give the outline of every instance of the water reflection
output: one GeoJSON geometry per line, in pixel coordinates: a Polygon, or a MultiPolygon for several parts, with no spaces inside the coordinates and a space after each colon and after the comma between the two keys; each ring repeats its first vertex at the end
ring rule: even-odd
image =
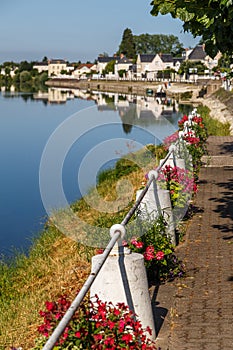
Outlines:
{"type": "Polygon", "coordinates": [[[99,111],[103,111],[110,110],[119,111],[119,114],[121,117],[125,115],[132,104],[136,104],[136,112],[137,118],[157,118],[161,116],[171,116],[177,113],[178,109],[178,103],[175,99],[164,97],[162,98],[154,96],[125,95],[127,94],[99,92],[76,89],[53,88],[49,88],[47,92],[40,92],[33,94],[33,99],[45,101],[49,103],[64,103],[71,99],[77,98],[87,100],[93,100],[97,105],[99,111]]]}
{"type": "MultiPolygon", "coordinates": [[[[93,184],[93,168],[98,159],[103,159],[100,170],[108,166],[107,160],[111,158],[113,162],[121,156],[134,150],[142,145],[160,142],[177,129],[177,120],[183,111],[176,101],[164,98],[160,99],[150,96],[140,96],[109,93],[102,93],[98,91],[88,91],[65,89],[49,89],[45,92],[41,91],[36,93],[20,92],[13,89],[7,90],[2,89],[0,96],[1,110],[1,123],[0,154],[2,174],[2,184],[1,193],[2,203],[0,219],[1,223],[0,232],[0,253],[12,246],[28,246],[27,239],[40,229],[44,219],[45,211],[42,205],[39,188],[38,174],[42,153],[49,138],[59,126],[64,125],[69,121],[69,116],[75,115],[78,124],[71,131],[76,134],[85,129],[80,138],[72,144],[63,164],[62,175],[62,184],[69,204],[79,198],[81,193],[77,180],[80,166],[92,150],[99,149],[99,157],[93,150],[93,157],[84,176],[83,188],[88,190],[93,184]],[[120,139],[120,144],[105,147],[100,149],[99,145],[106,145],[106,141],[120,139]],[[17,173],[17,182],[15,177],[17,173]]],[[[63,133],[55,151],[51,166],[57,158],[61,149],[61,143],[67,141],[63,133]]],[[[68,139],[72,133],[68,132],[68,139]]]]}
{"type": "Polygon", "coordinates": [[[133,95],[129,94],[112,93],[77,89],[59,88],[48,88],[47,91],[41,91],[34,93],[24,93],[16,92],[13,86],[8,90],[2,89],[2,95],[5,97],[22,97],[27,102],[28,100],[41,101],[45,105],[57,104],[57,105],[66,103],[70,100],[79,99],[88,101],[92,101],[96,104],[98,112],[103,112],[114,111],[118,114],[122,122],[122,126],[125,134],[129,134],[134,126],[140,126],[147,129],[154,125],[161,126],[167,123],[167,121],[176,127],[177,119],[183,114],[189,113],[193,106],[189,105],[180,105],[176,99],[167,97],[133,95]]]}

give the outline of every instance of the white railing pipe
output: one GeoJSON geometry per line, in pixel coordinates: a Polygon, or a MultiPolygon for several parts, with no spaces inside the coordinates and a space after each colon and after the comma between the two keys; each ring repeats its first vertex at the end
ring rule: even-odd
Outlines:
{"type": "Polygon", "coordinates": [[[101,258],[95,266],[85,283],[76,297],[65,314],[52,334],[44,346],[42,350],[52,350],[58,340],[63,333],[65,329],[68,324],[86,295],[106,260],[114,246],[118,240],[121,236],[124,230],[120,231],[118,227],[107,246],[104,251],[101,255],[101,258]]]}

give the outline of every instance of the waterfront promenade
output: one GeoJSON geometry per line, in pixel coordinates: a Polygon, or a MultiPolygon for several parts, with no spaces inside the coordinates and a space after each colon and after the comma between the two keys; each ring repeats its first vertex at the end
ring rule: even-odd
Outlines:
{"type": "Polygon", "coordinates": [[[184,241],[177,248],[177,255],[185,262],[187,274],[185,278],[161,286],[153,291],[153,304],[156,314],[157,346],[165,350],[228,350],[233,349],[233,136],[221,137],[211,136],[208,140],[208,148],[211,159],[204,158],[205,164],[200,171],[199,191],[195,200],[195,215],[190,221],[184,241]]]}

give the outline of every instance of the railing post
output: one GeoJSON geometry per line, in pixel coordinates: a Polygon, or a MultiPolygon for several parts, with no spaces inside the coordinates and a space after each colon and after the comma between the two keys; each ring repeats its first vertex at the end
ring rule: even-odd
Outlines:
{"type": "MultiPolygon", "coordinates": [[[[177,146],[173,145],[172,144],[169,148],[169,150],[171,153],[169,157],[165,163],[162,167],[163,169],[166,165],[170,165],[172,167],[178,167],[182,169],[184,169],[186,168],[185,164],[185,160],[184,159],[177,156],[176,156],[175,152],[177,151],[177,146]]],[[[164,159],[161,159],[160,162],[161,165],[164,161],[164,159]]]]}
{"type": "MultiPolygon", "coordinates": [[[[146,220],[155,221],[159,215],[163,215],[164,218],[167,224],[167,228],[166,232],[171,241],[174,245],[176,244],[175,231],[171,202],[170,198],[170,194],[168,190],[159,188],[156,182],[159,173],[155,170],[153,170],[148,173],[149,181],[153,177],[154,181],[151,184],[141,203],[138,208],[138,215],[142,220],[146,220]]],[[[140,194],[142,190],[138,190],[136,195],[136,199],[140,194]]]]}
{"type": "MultiPolygon", "coordinates": [[[[109,256],[106,261],[91,287],[90,292],[91,298],[97,294],[100,299],[104,301],[111,302],[115,305],[120,302],[122,302],[129,306],[130,310],[134,312],[138,317],[145,329],[148,325],[152,330],[152,338],[155,339],[155,329],[152,308],[149,294],[147,278],[143,255],[136,253],[125,252],[123,247],[119,247],[119,249],[114,249],[114,253],[109,256]]],[[[120,229],[124,234],[124,226],[117,224],[119,225],[113,225],[110,232],[111,236],[115,230],[119,231],[120,229]]],[[[92,269],[101,259],[101,254],[92,257],[92,269]]]]}
{"type": "Polygon", "coordinates": [[[170,239],[172,244],[176,245],[175,227],[174,223],[173,212],[171,203],[170,194],[169,190],[163,189],[158,188],[158,186],[156,182],[158,176],[158,172],[156,171],[150,171],[148,175],[149,179],[153,176],[154,177],[153,186],[154,196],[156,204],[158,208],[158,214],[162,214],[167,224],[167,229],[166,231],[167,235],[170,239]]]}

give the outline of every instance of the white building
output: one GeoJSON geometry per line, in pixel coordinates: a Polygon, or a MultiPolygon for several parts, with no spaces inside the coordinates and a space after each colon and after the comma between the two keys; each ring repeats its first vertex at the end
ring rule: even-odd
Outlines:
{"type": "Polygon", "coordinates": [[[81,64],[72,72],[72,76],[75,78],[80,79],[85,79],[89,73],[90,74],[91,74],[96,71],[96,66],[97,65],[89,63],[91,64],[81,64]]]}
{"type": "Polygon", "coordinates": [[[144,77],[150,79],[155,79],[157,75],[158,72],[167,69],[173,69],[177,68],[174,65],[174,60],[171,54],[153,54],[143,55],[139,54],[137,58],[137,76],[138,78],[142,78],[144,77]]]}
{"type": "Polygon", "coordinates": [[[60,75],[62,71],[67,71],[67,62],[65,60],[61,59],[53,59],[48,61],[48,75],[49,77],[54,76],[58,76],[60,75]]]}
{"type": "Polygon", "coordinates": [[[37,62],[33,65],[33,69],[37,69],[38,71],[38,73],[47,72],[48,72],[48,62],[37,62]]]}

